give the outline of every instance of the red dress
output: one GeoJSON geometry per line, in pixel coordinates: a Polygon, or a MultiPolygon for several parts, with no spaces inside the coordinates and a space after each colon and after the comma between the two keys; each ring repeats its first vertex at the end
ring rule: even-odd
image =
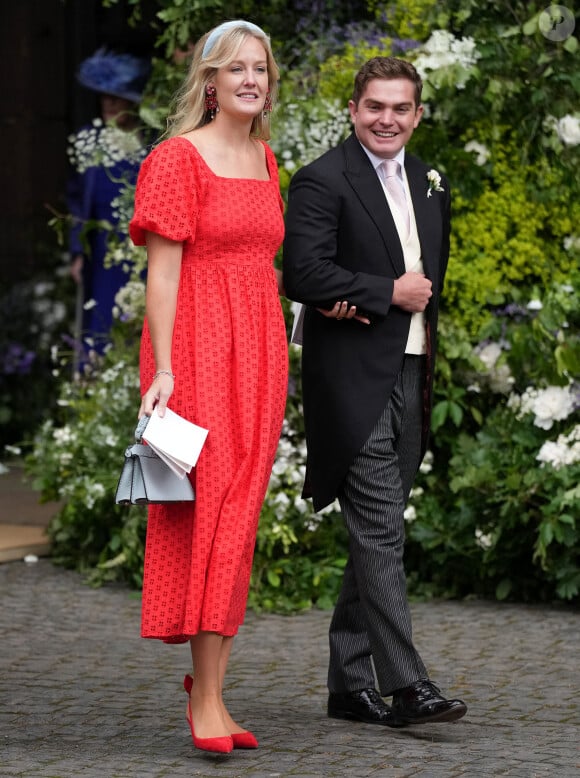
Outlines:
{"type": "MultiPolygon", "coordinates": [[[[130,234],[136,245],[144,245],[146,230],[184,244],[172,352],[175,388],[168,404],[174,412],[210,430],[193,475],[196,502],[149,507],[142,606],[142,636],[179,644],[202,630],[234,636],[244,618],[259,515],[265,495],[283,421],[287,386],[287,339],[273,262],[285,232],[275,156],[268,146],[264,145],[270,180],[224,178],[213,173],[191,142],[179,136],[162,142],[141,165],[130,234]]],[[[148,389],[155,369],[147,321],[142,334],[140,365],[142,390],[148,389]]]]}

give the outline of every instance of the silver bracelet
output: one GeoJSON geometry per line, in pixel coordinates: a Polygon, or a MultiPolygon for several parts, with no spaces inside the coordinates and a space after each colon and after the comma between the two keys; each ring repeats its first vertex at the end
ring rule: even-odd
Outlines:
{"type": "Polygon", "coordinates": [[[159,370],[153,375],[153,380],[155,380],[161,375],[167,375],[171,377],[173,379],[175,379],[175,376],[171,371],[162,369],[163,370],[159,370]]]}

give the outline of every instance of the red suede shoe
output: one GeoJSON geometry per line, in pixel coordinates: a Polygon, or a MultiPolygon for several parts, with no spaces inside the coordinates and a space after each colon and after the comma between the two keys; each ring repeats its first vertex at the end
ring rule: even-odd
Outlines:
{"type": "MultiPolygon", "coordinates": [[[[231,739],[233,743],[233,748],[238,749],[254,749],[258,748],[258,742],[253,733],[249,731],[231,734],[231,739]]],[[[184,678],[184,688],[188,695],[190,695],[194,678],[188,673],[184,678]]],[[[191,713],[189,709],[188,719],[190,722],[191,713]]],[[[193,735],[193,728],[192,730],[192,737],[193,735]]]]}
{"type": "MultiPolygon", "coordinates": [[[[210,752],[221,753],[229,753],[233,750],[234,746],[233,740],[231,736],[223,736],[212,738],[198,738],[195,734],[191,710],[191,702],[189,698],[186,718],[190,726],[193,743],[197,749],[210,752]]],[[[185,676],[184,681],[184,689],[190,694],[192,682],[191,676],[185,676]]]]}

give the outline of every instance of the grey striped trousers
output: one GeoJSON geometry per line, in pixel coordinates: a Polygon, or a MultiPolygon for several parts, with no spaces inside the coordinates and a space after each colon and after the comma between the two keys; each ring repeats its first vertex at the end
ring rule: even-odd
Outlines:
{"type": "Polygon", "coordinates": [[[383,697],[428,675],[422,661],[413,645],[411,620],[407,599],[403,559],[405,506],[420,463],[425,359],[420,356],[406,356],[391,396],[382,415],[351,466],[339,493],[339,500],[344,520],[349,533],[349,558],[329,631],[330,655],[328,687],[331,692],[347,692],[375,686],[375,674],[383,697]]]}

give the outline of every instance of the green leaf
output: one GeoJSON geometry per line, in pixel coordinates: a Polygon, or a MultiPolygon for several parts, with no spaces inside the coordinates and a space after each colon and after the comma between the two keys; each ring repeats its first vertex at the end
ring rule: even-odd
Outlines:
{"type": "Polygon", "coordinates": [[[281,583],[281,579],[279,575],[273,570],[267,570],[267,579],[270,585],[275,588],[279,588],[281,583]]]}
{"type": "Polygon", "coordinates": [[[442,426],[447,418],[449,405],[448,401],[441,401],[435,405],[432,412],[432,420],[431,425],[434,432],[442,426]]]}
{"type": "Polygon", "coordinates": [[[99,564],[98,567],[101,569],[106,570],[115,568],[124,564],[126,560],[126,557],[124,553],[120,553],[115,557],[99,564]]]}
{"type": "Polygon", "coordinates": [[[456,427],[460,427],[463,417],[463,410],[460,405],[452,401],[449,405],[449,412],[452,419],[456,427]]]}
{"type": "Polygon", "coordinates": [[[501,601],[507,598],[512,588],[512,582],[508,579],[504,579],[496,586],[496,598],[501,601]]]}
{"type": "Polygon", "coordinates": [[[539,14],[536,14],[522,26],[522,31],[524,35],[529,36],[534,35],[538,31],[539,27],[538,23],[539,19],[539,14]]]}
{"type": "Polygon", "coordinates": [[[554,537],[554,529],[552,524],[547,522],[543,522],[540,526],[539,535],[541,541],[546,548],[552,541],[554,537]]]}
{"type": "Polygon", "coordinates": [[[483,423],[483,416],[479,409],[474,407],[473,406],[470,410],[471,414],[474,419],[478,424],[478,425],[482,425],[483,423]]]}
{"type": "Polygon", "coordinates": [[[561,523],[567,524],[573,526],[575,525],[575,519],[572,515],[568,514],[560,514],[558,517],[558,521],[561,523]]]}

